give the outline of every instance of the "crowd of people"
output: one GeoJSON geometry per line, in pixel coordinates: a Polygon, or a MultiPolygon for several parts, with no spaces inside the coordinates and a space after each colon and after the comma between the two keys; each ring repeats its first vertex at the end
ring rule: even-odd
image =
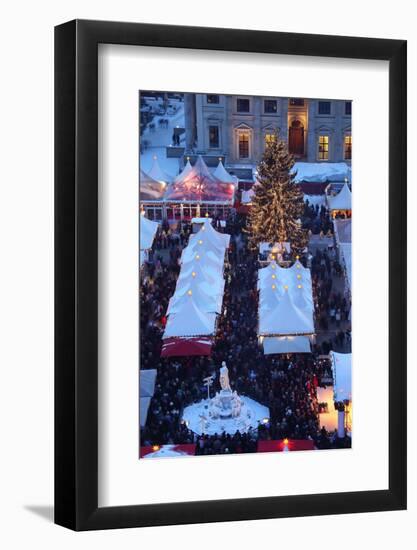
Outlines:
{"type": "MultiPolygon", "coordinates": [[[[157,368],[155,392],[149,408],[146,425],[141,429],[141,445],[195,443],[198,455],[255,452],[258,439],[312,439],[317,448],[330,448],[350,445],[350,439],[342,440],[320,428],[317,389],[323,379],[330,377],[328,360],[319,357],[324,350],[324,344],[317,346],[312,354],[264,355],[257,336],[257,294],[256,287],[258,264],[256,254],[248,249],[243,229],[246,218],[234,213],[227,221],[225,232],[231,234],[231,243],[225,268],[225,291],[223,299],[223,312],[219,319],[216,336],[211,356],[160,358],[161,338],[166,321],[165,314],[169,300],[173,293],[180,268],[178,260],[191,232],[191,226],[185,226],[175,233],[166,224],[162,226],[156,241],[153,262],[147,265],[142,276],[140,301],[141,327],[141,369],[157,368]],[[198,436],[190,431],[182,419],[182,412],[185,406],[198,402],[206,397],[207,389],[202,382],[205,377],[214,375],[214,388],[218,387],[218,370],[223,360],[227,362],[232,389],[242,395],[246,395],[267,406],[270,411],[269,422],[248,434],[240,433],[229,435],[225,433],[198,436]]],[[[332,278],[338,273],[337,260],[327,252],[317,251],[311,261],[311,266],[316,305],[316,319],[322,327],[322,317],[337,328],[338,318],[345,319],[348,312],[348,303],[345,297],[332,290],[332,278]]]]}

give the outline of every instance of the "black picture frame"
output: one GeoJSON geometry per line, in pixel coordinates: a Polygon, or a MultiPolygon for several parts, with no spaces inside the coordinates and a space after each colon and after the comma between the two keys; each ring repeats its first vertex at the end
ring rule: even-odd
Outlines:
{"type": "Polygon", "coordinates": [[[55,27],[55,523],[76,530],[86,530],[239,520],[394,510],[406,509],[406,40],[395,40],[225,29],[188,27],[97,21],[75,20],[55,27]],[[113,507],[98,507],[98,351],[97,347],[98,317],[98,45],[105,43],[180,48],[379,60],[389,61],[389,404],[389,486],[387,490],[238,499],[113,507]]]}

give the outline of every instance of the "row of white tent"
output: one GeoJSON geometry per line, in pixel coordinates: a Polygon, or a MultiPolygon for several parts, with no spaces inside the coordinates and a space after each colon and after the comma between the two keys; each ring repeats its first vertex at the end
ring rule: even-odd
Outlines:
{"type": "Polygon", "coordinates": [[[281,267],[277,262],[273,261],[266,267],[259,270],[257,287],[259,292],[258,319],[258,334],[263,345],[265,354],[280,353],[294,353],[311,352],[310,341],[314,334],[314,304],[312,290],[311,272],[298,260],[290,267],[281,267]]]}
{"type": "Polygon", "coordinates": [[[230,243],[230,235],[219,233],[212,226],[210,222],[206,221],[198,232],[190,237],[188,245],[182,252],[180,274],[178,278],[175,291],[169,302],[167,310],[167,322],[163,339],[179,337],[210,336],[215,335],[217,316],[221,313],[225,282],[223,276],[224,263],[226,251],[230,243]]]}

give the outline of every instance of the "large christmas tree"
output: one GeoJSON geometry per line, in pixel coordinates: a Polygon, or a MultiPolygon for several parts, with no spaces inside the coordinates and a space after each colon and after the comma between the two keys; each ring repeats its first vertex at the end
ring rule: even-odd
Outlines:
{"type": "Polygon", "coordinates": [[[307,243],[307,232],[301,228],[300,219],[304,210],[304,203],[303,194],[299,186],[294,182],[295,174],[291,174],[291,170],[294,165],[294,158],[289,152],[285,142],[275,135],[275,139],[268,141],[262,159],[258,167],[258,182],[253,188],[255,192],[253,197],[249,217],[248,231],[251,245],[255,248],[262,242],[267,242],[271,244],[289,242],[291,246],[291,252],[294,257],[301,254],[307,243]]]}

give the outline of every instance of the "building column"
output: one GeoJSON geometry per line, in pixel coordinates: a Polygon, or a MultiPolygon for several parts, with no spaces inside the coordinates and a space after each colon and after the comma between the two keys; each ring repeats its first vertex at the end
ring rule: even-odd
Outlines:
{"type": "Polygon", "coordinates": [[[253,161],[260,158],[263,152],[263,146],[262,142],[263,138],[261,130],[261,108],[263,99],[260,97],[255,97],[254,99],[253,112],[254,116],[253,120],[252,143],[252,151],[251,160],[253,161]]]}
{"type": "Polygon", "coordinates": [[[185,93],[184,96],[184,104],[185,126],[185,145],[186,153],[191,153],[195,145],[196,135],[196,113],[195,94],[191,93],[185,93]]]}
{"type": "Polygon", "coordinates": [[[315,125],[314,123],[315,119],[315,100],[307,100],[308,104],[307,139],[307,160],[310,162],[317,162],[317,135],[315,125]]]}
{"type": "Polygon", "coordinates": [[[280,133],[279,135],[280,139],[285,140],[286,143],[288,143],[288,105],[289,99],[287,98],[283,98],[279,100],[281,105],[281,118],[280,133]]]}

